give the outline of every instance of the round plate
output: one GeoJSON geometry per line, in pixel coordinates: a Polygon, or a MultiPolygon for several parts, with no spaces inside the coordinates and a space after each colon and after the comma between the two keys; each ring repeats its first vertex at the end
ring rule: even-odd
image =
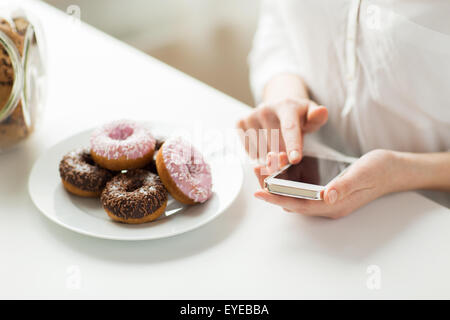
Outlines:
{"type": "MultiPolygon", "coordinates": [[[[158,239],[177,235],[200,227],[217,217],[232,203],[237,196],[241,188],[243,180],[243,172],[241,164],[236,157],[227,154],[225,166],[222,157],[211,155],[206,157],[211,166],[213,186],[213,195],[206,203],[193,206],[184,206],[170,198],[166,212],[162,217],[152,222],[136,225],[131,225],[114,222],[109,218],[103,209],[99,199],[83,198],[72,195],[65,191],[62,185],[58,170],[59,163],[64,154],[74,149],[89,145],[89,137],[92,130],[88,130],[71,137],[50,148],[36,161],[31,172],[29,180],[29,192],[32,200],[39,210],[52,221],[68,229],[82,234],[105,239],[120,240],[143,240],[158,239]]],[[[154,133],[156,128],[160,136],[167,136],[168,132],[175,131],[170,126],[150,125],[154,133]]]]}

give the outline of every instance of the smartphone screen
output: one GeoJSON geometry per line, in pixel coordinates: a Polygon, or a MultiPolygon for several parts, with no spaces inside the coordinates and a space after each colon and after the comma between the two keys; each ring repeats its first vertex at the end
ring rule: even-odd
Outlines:
{"type": "Polygon", "coordinates": [[[304,156],[300,163],[290,166],[285,170],[276,175],[274,178],[278,179],[287,180],[311,184],[324,186],[341,173],[349,164],[347,163],[307,156],[304,156]]]}

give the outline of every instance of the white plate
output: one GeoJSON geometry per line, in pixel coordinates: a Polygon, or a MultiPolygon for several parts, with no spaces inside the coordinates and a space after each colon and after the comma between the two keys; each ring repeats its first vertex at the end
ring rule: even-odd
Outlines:
{"type": "MultiPolygon", "coordinates": [[[[213,185],[213,197],[205,203],[193,206],[182,206],[176,201],[170,198],[166,215],[153,222],[137,225],[130,225],[113,222],[103,210],[99,199],[91,199],[74,196],[66,192],[61,183],[58,169],[59,163],[64,154],[75,148],[89,145],[89,137],[92,130],[88,130],[71,137],[50,148],[36,161],[30,175],[29,182],[29,192],[32,200],[39,210],[52,221],[68,229],[82,234],[105,239],[120,240],[143,240],[158,239],[177,235],[200,227],[217,217],[232,203],[237,196],[241,188],[243,180],[243,171],[240,162],[228,154],[226,166],[220,159],[212,157],[208,159],[211,166],[213,185]]],[[[157,131],[159,135],[167,135],[172,131],[170,127],[158,125],[157,131]]]]}

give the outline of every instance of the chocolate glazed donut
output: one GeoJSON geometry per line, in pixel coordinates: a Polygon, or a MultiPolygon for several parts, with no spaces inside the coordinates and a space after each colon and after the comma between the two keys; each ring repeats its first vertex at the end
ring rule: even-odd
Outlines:
{"type": "Polygon", "coordinates": [[[106,184],[113,176],[111,172],[97,165],[93,160],[88,149],[78,149],[65,155],[61,161],[59,166],[59,170],[63,185],[66,190],[76,195],[84,197],[99,197],[106,184]]]}
{"type": "Polygon", "coordinates": [[[124,223],[133,224],[145,223],[156,219],[164,212],[167,205],[168,193],[158,176],[146,170],[140,169],[136,169],[125,172],[119,174],[109,181],[102,193],[101,198],[102,204],[106,212],[113,220],[124,223]]]}

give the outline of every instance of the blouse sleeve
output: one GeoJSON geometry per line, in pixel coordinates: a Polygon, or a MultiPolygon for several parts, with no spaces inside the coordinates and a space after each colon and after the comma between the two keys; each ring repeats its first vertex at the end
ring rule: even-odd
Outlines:
{"type": "Polygon", "coordinates": [[[267,82],[277,74],[285,73],[300,74],[300,70],[294,55],[285,27],[286,23],[283,19],[279,0],[263,0],[261,6],[261,10],[257,29],[253,41],[253,46],[248,58],[250,73],[250,83],[254,98],[256,103],[260,103],[262,98],[263,89],[267,82]]]}

